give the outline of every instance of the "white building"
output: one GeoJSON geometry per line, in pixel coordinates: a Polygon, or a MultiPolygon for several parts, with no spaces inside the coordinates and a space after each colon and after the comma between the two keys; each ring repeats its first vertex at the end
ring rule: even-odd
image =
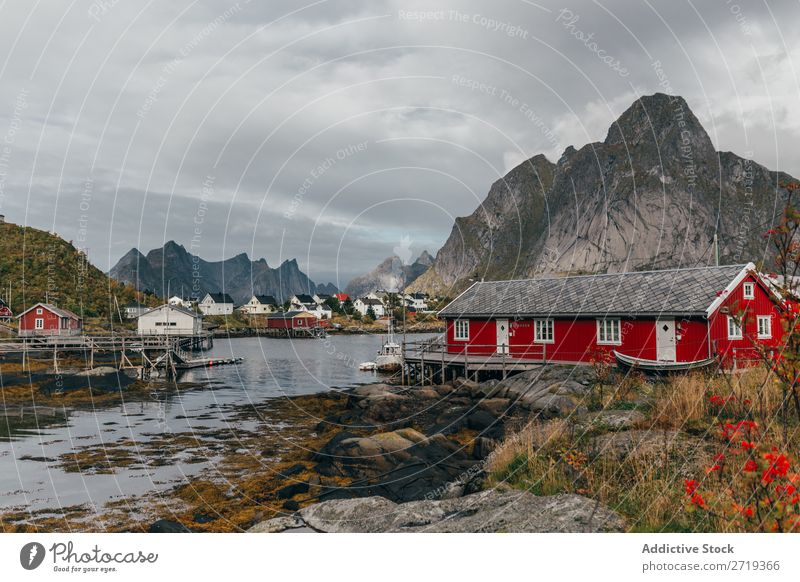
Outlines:
{"type": "Polygon", "coordinates": [[[150,307],[143,305],[134,303],[130,303],[124,307],[124,315],[126,319],[135,319],[150,310],[150,307]]]}
{"type": "Polygon", "coordinates": [[[205,315],[233,315],[234,305],[233,299],[226,293],[208,293],[198,305],[199,310],[205,315]]]}
{"type": "Polygon", "coordinates": [[[318,304],[324,304],[326,300],[330,299],[334,296],[328,294],[324,294],[316,293],[313,296],[313,300],[318,304]]]}
{"type": "Polygon", "coordinates": [[[331,319],[333,314],[331,308],[326,305],[317,303],[312,305],[309,312],[315,315],[319,319],[331,319]]]}
{"type": "Polygon", "coordinates": [[[370,308],[371,307],[376,317],[383,317],[385,314],[385,309],[384,305],[380,300],[367,297],[357,299],[353,304],[356,311],[358,311],[362,316],[366,316],[370,308]]]}
{"type": "Polygon", "coordinates": [[[405,299],[407,307],[412,307],[419,311],[423,311],[428,310],[428,303],[427,305],[428,296],[423,293],[410,293],[405,295],[405,299]]]}
{"type": "Polygon", "coordinates": [[[306,311],[310,311],[312,307],[316,302],[312,296],[307,294],[297,294],[292,297],[290,301],[292,311],[293,310],[306,311]]]}
{"type": "Polygon", "coordinates": [[[274,296],[266,295],[253,295],[250,300],[239,308],[242,312],[252,315],[261,314],[268,314],[276,312],[278,309],[278,303],[274,296]]]}
{"type": "Polygon", "coordinates": [[[190,299],[185,299],[178,296],[173,296],[167,301],[170,305],[188,308],[191,308],[192,303],[190,299]]]}
{"type": "Polygon", "coordinates": [[[143,335],[178,335],[187,336],[200,334],[202,330],[202,316],[182,307],[166,304],[150,310],[138,317],[138,334],[143,335]]]}

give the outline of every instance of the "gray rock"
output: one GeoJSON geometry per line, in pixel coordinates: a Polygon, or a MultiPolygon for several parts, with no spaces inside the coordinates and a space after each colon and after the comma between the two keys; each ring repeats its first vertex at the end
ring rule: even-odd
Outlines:
{"type": "Polygon", "coordinates": [[[540,368],[519,374],[502,381],[494,387],[492,396],[506,399],[536,413],[542,413],[548,416],[566,416],[587,411],[583,402],[589,392],[589,387],[585,384],[591,384],[593,372],[590,368],[578,366],[547,365],[540,368]]]}
{"type": "Polygon", "coordinates": [[[296,515],[285,516],[264,521],[257,524],[249,529],[248,532],[255,533],[276,533],[286,531],[292,529],[304,527],[302,520],[296,515]]]}
{"type": "MultiPolygon", "coordinates": [[[[491,532],[623,532],[626,525],[619,515],[597,502],[578,495],[560,495],[539,497],[523,491],[493,489],[454,499],[426,500],[397,504],[381,497],[328,501],[304,508],[296,515],[300,524],[321,532],[342,533],[418,532],[478,533],[491,532]]],[[[259,524],[249,531],[282,531],[281,527],[299,527],[296,522],[287,522],[285,517],[259,524]]]]}
{"type": "Polygon", "coordinates": [[[617,431],[630,429],[636,426],[645,419],[645,415],[641,412],[637,410],[603,410],[597,412],[587,413],[575,421],[577,426],[586,430],[593,429],[617,431]]]}

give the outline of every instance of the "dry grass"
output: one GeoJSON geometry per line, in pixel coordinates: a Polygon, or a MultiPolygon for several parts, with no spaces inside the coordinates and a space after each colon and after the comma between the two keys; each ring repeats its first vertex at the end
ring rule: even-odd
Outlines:
{"type": "Polygon", "coordinates": [[[783,393],[767,370],[756,368],[731,376],[692,374],[674,377],[655,385],[641,386],[638,396],[648,400],[646,419],[628,433],[616,433],[611,440],[625,443],[623,447],[608,446],[611,434],[588,436],[574,430],[565,419],[531,423],[498,447],[487,463],[491,486],[502,482],[541,495],[560,493],[579,493],[598,500],[625,516],[631,531],[729,531],[732,526],[705,512],[687,512],[683,484],[686,479],[697,479],[712,487],[723,487],[722,483],[712,483],[705,471],[714,455],[723,445],[719,437],[719,423],[731,420],[756,419],[764,439],[776,440],[779,433],[789,434],[788,450],[797,450],[800,432],[796,428],[785,432],[779,420],[783,393]],[[710,402],[711,395],[732,398],[723,407],[710,402]]]}

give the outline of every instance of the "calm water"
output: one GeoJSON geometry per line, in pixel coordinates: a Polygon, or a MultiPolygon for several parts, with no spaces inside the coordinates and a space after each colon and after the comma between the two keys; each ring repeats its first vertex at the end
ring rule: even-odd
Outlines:
{"type": "MultiPolygon", "coordinates": [[[[221,358],[244,357],[239,365],[206,368],[188,371],[181,376],[181,381],[203,384],[203,388],[172,394],[164,400],[138,401],[89,410],[73,410],[64,418],[37,418],[33,425],[30,418],[22,423],[9,418],[11,439],[0,443],[0,512],[23,509],[52,509],[85,504],[100,509],[104,503],[170,487],[198,473],[213,463],[215,459],[181,458],[181,451],[170,451],[171,465],[145,466],[147,459],[115,470],[113,474],[99,474],[91,470],[73,473],[63,471],[57,457],[75,450],[97,449],[130,440],[134,454],[153,456],[147,442],[168,434],[223,429],[234,439],[237,431],[264,429],[249,421],[235,420],[235,409],[272,398],[320,392],[333,388],[377,381],[382,377],[356,369],[360,362],[373,360],[382,340],[380,336],[355,335],[315,339],[290,340],[265,338],[216,339],[214,348],[204,354],[221,358]]],[[[409,335],[407,339],[426,337],[409,335]]]]}

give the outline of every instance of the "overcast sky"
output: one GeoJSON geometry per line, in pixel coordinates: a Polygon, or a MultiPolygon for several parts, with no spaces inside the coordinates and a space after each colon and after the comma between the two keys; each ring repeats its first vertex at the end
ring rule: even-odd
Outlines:
{"type": "Polygon", "coordinates": [[[768,167],[800,176],[800,45],[797,41],[800,3],[793,1],[659,0],[604,0],[600,2],[323,0],[317,2],[190,0],[0,0],[0,212],[13,222],[51,230],[89,250],[90,258],[105,271],[132,246],[147,251],[173,239],[210,261],[245,252],[274,266],[294,256],[315,282],[332,281],[341,286],[394,252],[436,252],[449,234],[455,216],[470,214],[484,198],[491,183],[520,161],[542,152],[555,162],[565,147],[604,139],[608,125],[640,95],[661,91],[683,95],[703,122],[717,148],[751,156],[768,167]]]}

